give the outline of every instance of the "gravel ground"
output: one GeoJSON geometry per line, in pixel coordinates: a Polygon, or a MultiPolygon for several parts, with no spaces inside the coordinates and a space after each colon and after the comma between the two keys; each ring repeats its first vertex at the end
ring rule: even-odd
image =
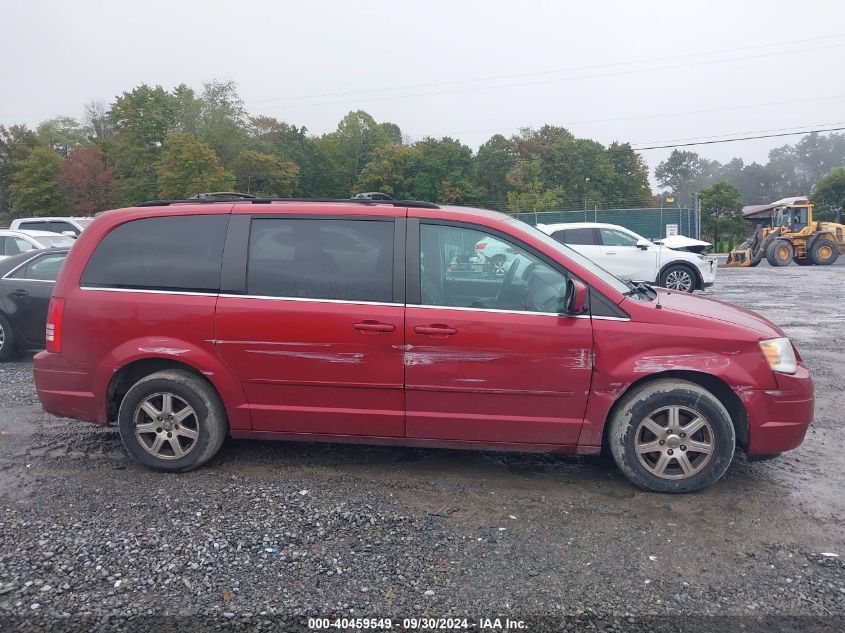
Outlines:
{"type": "Polygon", "coordinates": [[[723,269],[709,295],[749,306],[785,327],[813,372],[817,387],[816,421],[802,447],[770,462],[749,463],[739,455],[723,482],[693,496],[644,494],[626,482],[610,459],[354,446],[228,441],[217,458],[199,472],[171,476],[147,471],[129,459],[116,432],[42,414],[31,382],[31,356],[0,366],[0,629],[89,630],[305,630],[310,617],[392,618],[394,629],[406,618],[459,616],[478,630],[486,617],[522,620],[527,630],[743,630],[840,631],[845,627],[845,441],[841,408],[845,400],[845,369],[838,335],[845,331],[845,266],[723,269]]]}

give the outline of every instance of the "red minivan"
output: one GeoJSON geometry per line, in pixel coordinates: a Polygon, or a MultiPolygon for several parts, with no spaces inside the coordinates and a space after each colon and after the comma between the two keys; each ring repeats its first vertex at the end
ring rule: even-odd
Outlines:
{"type": "Polygon", "coordinates": [[[625,475],[645,490],[688,493],[717,481],[725,472],[738,445],[750,456],[769,456],[799,446],[813,417],[813,382],[797,351],[779,328],[753,312],[718,301],[622,281],[537,229],[498,212],[409,201],[201,200],[157,201],[101,214],[78,238],[55,285],[47,323],[47,349],[33,361],[37,391],[46,412],[103,425],[116,424],[127,449],[142,464],[165,471],[187,471],[211,459],[226,437],[276,439],[593,454],[608,449],[625,475]],[[507,254],[503,266],[490,267],[476,247],[481,241],[507,254]]]}

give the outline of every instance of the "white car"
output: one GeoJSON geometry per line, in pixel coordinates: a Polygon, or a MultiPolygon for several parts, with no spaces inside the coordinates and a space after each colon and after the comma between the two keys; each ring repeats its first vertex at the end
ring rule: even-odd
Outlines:
{"type": "Polygon", "coordinates": [[[717,262],[715,258],[656,244],[621,226],[609,224],[583,222],[585,223],[538,224],[537,228],[589,258],[619,278],[637,282],[656,284],[673,290],[691,292],[709,287],[715,281],[717,262]]]}
{"type": "Polygon", "coordinates": [[[75,242],[74,238],[56,233],[45,231],[34,231],[3,229],[0,233],[0,259],[27,252],[33,250],[49,248],[68,247],[72,246],[75,242]]]}
{"type": "Polygon", "coordinates": [[[89,217],[31,217],[27,218],[19,218],[12,221],[10,228],[14,230],[35,231],[43,231],[63,234],[75,238],[82,232],[93,219],[89,217]]]}

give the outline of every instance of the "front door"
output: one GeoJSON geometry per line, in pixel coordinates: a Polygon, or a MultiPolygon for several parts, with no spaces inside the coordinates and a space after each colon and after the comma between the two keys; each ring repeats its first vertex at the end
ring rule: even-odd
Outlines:
{"type": "Polygon", "coordinates": [[[282,433],[348,435],[404,436],[403,366],[404,304],[394,285],[394,243],[400,222],[388,217],[379,219],[313,218],[253,218],[250,225],[245,295],[221,294],[216,310],[217,344],[218,352],[239,378],[245,391],[255,430],[282,433]]]}
{"type": "Polygon", "coordinates": [[[590,319],[561,315],[563,299],[569,281],[566,275],[515,243],[481,229],[422,222],[417,233],[409,228],[409,266],[417,266],[418,274],[409,272],[405,364],[407,436],[411,437],[497,443],[576,445],[581,428],[590,386],[593,344],[590,319]],[[502,273],[488,266],[476,253],[476,245],[483,241],[488,249],[507,254],[502,273]]]}
{"type": "Polygon", "coordinates": [[[601,264],[606,270],[623,279],[641,282],[655,282],[657,278],[657,249],[653,247],[644,249],[637,246],[638,238],[626,232],[611,228],[600,228],[599,233],[602,244],[601,249],[602,255],[601,264]]]}

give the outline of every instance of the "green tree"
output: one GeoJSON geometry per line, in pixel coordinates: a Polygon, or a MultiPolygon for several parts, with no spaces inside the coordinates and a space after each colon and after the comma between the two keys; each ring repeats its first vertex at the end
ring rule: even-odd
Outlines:
{"type": "Polygon", "coordinates": [[[29,155],[32,150],[39,145],[39,140],[36,134],[24,125],[14,125],[7,127],[0,125],[0,213],[8,213],[10,206],[10,189],[15,171],[29,155]]]}
{"type": "Polygon", "coordinates": [[[607,201],[610,205],[627,206],[648,206],[653,198],[649,182],[649,171],[641,155],[634,151],[629,143],[622,143],[614,142],[607,149],[607,154],[612,167],[611,181],[606,192],[607,201]]]}
{"type": "Polygon", "coordinates": [[[378,191],[388,194],[397,199],[409,199],[415,197],[415,176],[421,167],[422,153],[418,148],[412,146],[394,145],[388,145],[376,150],[371,161],[365,166],[360,175],[355,190],[356,192],[371,191],[378,191]]]}
{"type": "Polygon", "coordinates": [[[473,171],[473,158],[471,149],[457,140],[447,137],[439,139],[428,137],[416,143],[413,147],[419,151],[420,164],[414,175],[413,198],[422,200],[449,203],[471,203],[478,198],[478,188],[472,183],[473,171]]]}
{"type": "MultiPolygon", "coordinates": [[[[212,81],[204,83],[199,103],[200,107],[199,118],[196,124],[196,135],[215,150],[225,165],[231,165],[247,144],[247,117],[243,102],[238,93],[236,84],[231,81],[212,81]]],[[[181,97],[180,103],[190,114],[191,104],[181,97]]]]}
{"type": "Polygon", "coordinates": [[[367,113],[360,110],[348,113],[339,123],[336,131],[322,136],[317,142],[318,153],[316,169],[324,174],[321,181],[326,190],[324,195],[344,197],[349,195],[355,187],[359,174],[372,159],[376,150],[392,143],[388,132],[367,113]]]}
{"type": "Polygon", "coordinates": [[[11,183],[11,213],[17,216],[35,216],[68,215],[68,200],[59,181],[62,159],[54,150],[46,147],[37,147],[16,167],[11,183]]]}
{"type": "Polygon", "coordinates": [[[156,163],[155,168],[159,196],[166,199],[183,199],[202,192],[232,190],[234,183],[234,175],[224,170],[218,156],[208,144],[187,133],[175,132],[167,136],[160,160],[156,163]]]}
{"type": "Polygon", "coordinates": [[[692,194],[711,181],[714,170],[718,167],[718,163],[712,163],[700,157],[696,152],[682,151],[675,149],[666,160],[660,163],[655,170],[655,177],[661,187],[669,189],[680,204],[689,205],[692,199],[692,194]]]}
{"type": "Polygon", "coordinates": [[[176,122],[175,118],[176,106],[172,95],[159,86],[153,87],[141,85],[117,98],[108,111],[108,121],[112,131],[104,147],[118,179],[117,202],[126,205],[158,197],[156,166],[162,154],[162,147],[168,134],[175,128],[176,122]]]}
{"type": "Polygon", "coordinates": [[[711,237],[714,244],[718,248],[719,239],[741,237],[743,233],[743,221],[741,211],[743,205],[739,191],[728,182],[720,181],[699,191],[701,203],[701,218],[703,233],[711,237]]]}
{"type": "Polygon", "coordinates": [[[838,218],[837,221],[841,221],[843,208],[845,210],[845,167],[837,167],[832,169],[816,183],[812,195],[812,201],[820,213],[818,213],[819,219],[831,219],[838,218]]]}
{"type": "Polygon", "coordinates": [[[84,130],[75,118],[67,116],[60,116],[43,122],[36,127],[36,132],[40,139],[62,156],[67,157],[72,150],[84,146],[89,143],[84,130]]]}
{"type": "Polygon", "coordinates": [[[291,197],[296,190],[298,182],[299,167],[292,161],[285,160],[277,156],[250,150],[240,153],[235,164],[235,175],[238,190],[262,197],[291,197]]]}
{"type": "Polygon", "coordinates": [[[515,142],[506,138],[500,134],[496,134],[480,146],[475,158],[475,181],[486,197],[486,203],[492,208],[499,210],[507,209],[507,193],[510,187],[506,177],[509,171],[514,167],[517,150],[515,142]]]}
{"type": "Polygon", "coordinates": [[[564,194],[564,189],[560,185],[545,189],[541,177],[541,168],[538,160],[526,160],[521,162],[507,174],[507,180],[513,189],[507,193],[507,200],[509,209],[514,212],[535,211],[549,211],[559,208],[559,202],[564,194]]]}

